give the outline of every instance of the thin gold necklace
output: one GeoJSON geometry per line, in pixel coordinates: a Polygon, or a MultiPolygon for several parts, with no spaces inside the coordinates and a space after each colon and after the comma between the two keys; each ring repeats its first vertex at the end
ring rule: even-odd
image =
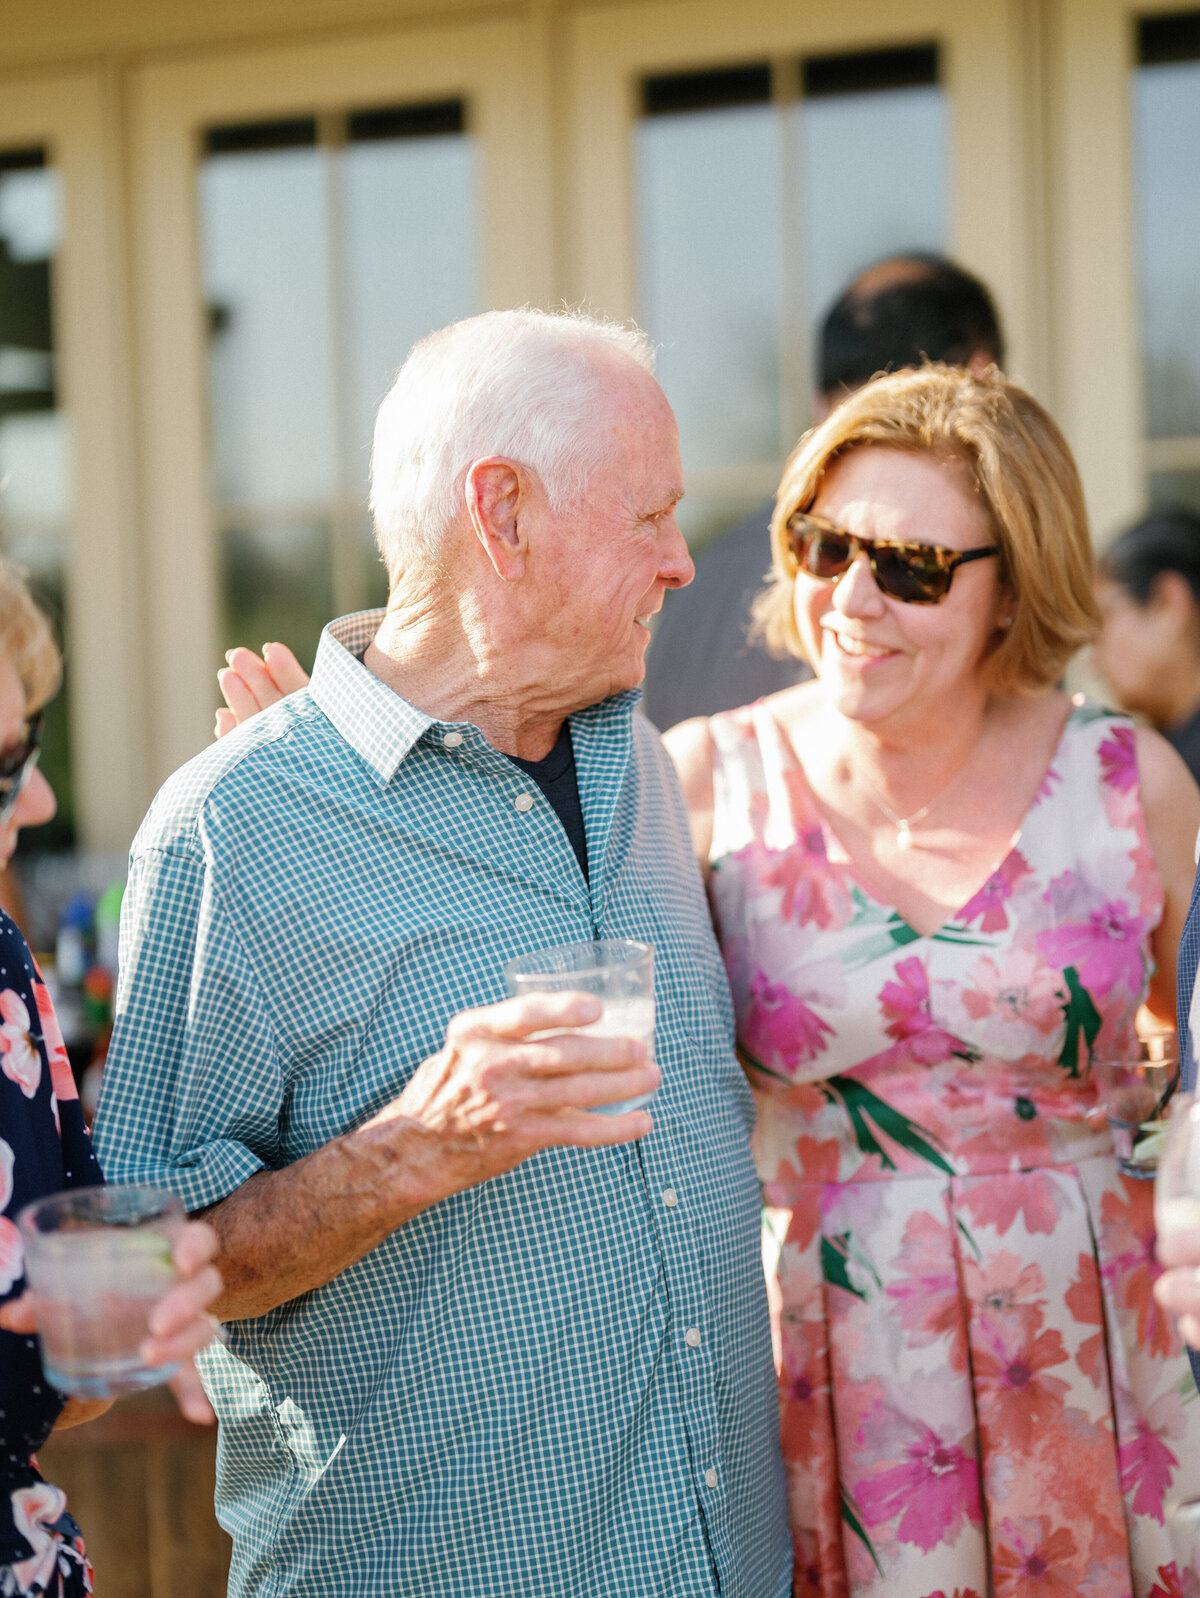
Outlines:
{"type": "Polygon", "coordinates": [[[907,851],[919,845],[912,833],[912,826],[924,819],[936,803],[961,775],[982,741],[983,734],[982,730],[960,765],[923,806],[906,817],[898,815],[863,771],[858,772],[859,779],[866,788],[871,799],[896,830],[896,844],[899,849],[907,851]]]}

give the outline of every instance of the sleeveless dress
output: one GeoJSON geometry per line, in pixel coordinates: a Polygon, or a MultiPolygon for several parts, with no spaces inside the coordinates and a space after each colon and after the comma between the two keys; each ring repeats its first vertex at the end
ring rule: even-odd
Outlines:
{"type": "Polygon", "coordinates": [[[1128,1044],[1152,968],[1148,942],[1164,903],[1142,816],[1133,725],[1090,704],[1074,705],[1042,785],[1007,856],[967,904],[931,936],[919,935],[829,855],[830,837],[793,748],[763,703],[710,720],[716,760],[711,899],[737,1011],[739,1047],[758,1098],[756,1152],[764,1193],[764,1253],[771,1298],[798,1595],[850,1598],[1173,1598],[1180,1590],[1163,1519],[1166,1499],[1200,1497],[1200,1402],[1174,1328],[1154,1303],[1152,1184],[1120,1174],[1087,1071],[1088,1050],[1128,1044]]]}

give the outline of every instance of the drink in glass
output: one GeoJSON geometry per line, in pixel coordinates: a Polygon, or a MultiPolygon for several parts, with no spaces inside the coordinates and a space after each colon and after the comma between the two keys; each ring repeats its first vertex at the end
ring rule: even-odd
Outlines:
{"type": "Polygon", "coordinates": [[[1157,1173],[1155,1192],[1155,1224],[1161,1256],[1168,1261],[1186,1258],[1195,1250],[1185,1245],[1180,1249],[1173,1246],[1175,1236],[1184,1239],[1200,1237],[1200,1096],[1180,1094],[1173,1102],[1157,1173]]]}
{"type": "Polygon", "coordinates": [[[1178,1573],[1178,1590],[1183,1598],[1200,1598],[1200,1501],[1193,1500],[1166,1506],[1166,1520],[1178,1573]]]}
{"type": "Polygon", "coordinates": [[[1100,1104],[1111,1128],[1120,1170],[1131,1176],[1153,1179],[1165,1129],[1164,1111],[1179,1082],[1179,1063],[1175,1032],[1169,1031],[1135,1039],[1132,1047],[1118,1054],[1092,1053],[1090,1067],[1100,1104]]]}
{"type": "Polygon", "coordinates": [[[148,1187],[97,1187],[63,1191],[27,1206],[17,1218],[24,1239],[27,1282],[35,1298],[43,1365],[48,1379],[59,1391],[81,1397],[102,1398],[147,1388],[167,1380],[178,1366],[145,1366],[138,1350],[147,1336],[149,1311],[176,1279],[171,1247],[183,1217],[180,1203],[171,1193],[148,1187]]]}
{"type": "MultiPolygon", "coordinates": [[[[648,1061],[654,1062],[655,1008],[652,946],[635,940],[604,939],[549,948],[512,960],[504,966],[508,992],[515,997],[531,993],[585,992],[599,997],[603,1007],[598,1021],[573,1030],[603,1037],[632,1037],[645,1043],[648,1061]]],[[[654,1095],[648,1092],[629,1100],[592,1107],[595,1113],[613,1116],[646,1106],[654,1095]]]]}

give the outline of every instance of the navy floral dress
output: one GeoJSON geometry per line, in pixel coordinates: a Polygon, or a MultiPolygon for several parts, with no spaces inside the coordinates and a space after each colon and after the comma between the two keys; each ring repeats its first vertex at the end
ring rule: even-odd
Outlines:
{"type": "MultiPolygon", "coordinates": [[[[22,935],[11,920],[0,911],[0,1302],[19,1295],[23,1288],[23,1249],[14,1216],[26,1203],[64,1188],[99,1184],[102,1179],[84,1123],[73,1077],[48,993],[22,935]]],[[[36,1340],[0,1330],[0,1598],[72,1598],[92,1592],[92,1574],[77,1525],[66,1511],[65,1493],[42,1479],[33,1456],[47,1439],[65,1401],[43,1376],[36,1340]]]]}

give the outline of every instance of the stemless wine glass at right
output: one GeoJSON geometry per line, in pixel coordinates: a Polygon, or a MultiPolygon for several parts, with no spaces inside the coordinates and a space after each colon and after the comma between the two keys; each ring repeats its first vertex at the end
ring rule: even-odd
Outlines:
{"type": "Polygon", "coordinates": [[[1160,1252],[1164,1258],[1170,1259],[1180,1252],[1173,1245],[1184,1237],[1200,1237],[1200,1094],[1178,1094],[1171,1104],[1165,1140],[1157,1168],[1155,1191],[1155,1220],[1160,1252]]]}
{"type": "MultiPolygon", "coordinates": [[[[1194,1093],[1176,1095],[1170,1106],[1166,1134],[1155,1177],[1155,1221],[1160,1259],[1168,1264],[1194,1258],[1200,1241],[1200,1096],[1194,1093]]],[[[1200,1501],[1195,1500],[1167,1505],[1166,1518],[1179,1574],[1179,1590],[1184,1598],[1200,1598],[1200,1501]]]]}

